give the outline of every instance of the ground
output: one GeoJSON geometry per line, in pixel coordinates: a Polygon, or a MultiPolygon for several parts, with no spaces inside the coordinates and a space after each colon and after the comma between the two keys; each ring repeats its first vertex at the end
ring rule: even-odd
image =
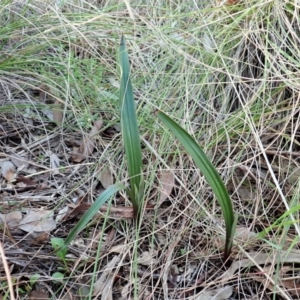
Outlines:
{"type": "Polygon", "coordinates": [[[221,299],[299,299],[300,228],[299,223],[299,94],[299,4],[294,1],[200,1],[104,1],[41,1],[5,0],[0,2],[0,165],[1,234],[0,299],[187,299],[192,300],[221,299]],[[120,90],[119,43],[122,34],[126,37],[142,150],[144,192],[142,196],[144,204],[140,221],[135,218],[129,195],[124,189],[112,194],[91,216],[86,225],[87,214],[115,184],[122,183],[128,187],[130,183],[120,120],[119,95],[120,90]],[[217,169],[228,191],[237,220],[237,226],[229,259],[224,262],[225,224],[222,211],[211,187],[186,151],[154,114],[158,109],[169,115],[192,135],[217,169]],[[65,251],[56,251],[73,231],[71,242],[65,251]]]}

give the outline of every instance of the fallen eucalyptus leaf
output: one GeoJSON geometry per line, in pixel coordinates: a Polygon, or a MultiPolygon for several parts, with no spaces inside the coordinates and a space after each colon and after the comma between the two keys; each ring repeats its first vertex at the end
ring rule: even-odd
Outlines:
{"type": "MultiPolygon", "coordinates": [[[[248,268],[257,265],[264,265],[278,261],[282,264],[285,263],[298,263],[300,260],[300,250],[294,250],[294,249],[289,252],[284,254],[281,254],[281,257],[277,259],[276,256],[276,251],[274,254],[268,253],[267,254],[263,253],[259,253],[253,252],[248,255],[252,257],[251,261],[250,259],[243,259],[233,262],[229,269],[220,277],[225,281],[230,280],[230,279],[234,274],[237,270],[240,270],[244,268],[248,268]]],[[[280,255],[280,253],[277,254],[280,255]]]]}
{"type": "Polygon", "coordinates": [[[36,186],[36,182],[31,179],[26,177],[22,175],[16,177],[16,181],[19,183],[21,183],[25,186],[36,186]]]}
{"type": "Polygon", "coordinates": [[[45,292],[37,290],[34,290],[30,292],[29,299],[32,300],[48,300],[49,298],[47,294],[45,292]]]}
{"type": "Polygon", "coordinates": [[[61,222],[65,217],[68,213],[70,209],[68,208],[70,207],[66,206],[60,210],[57,215],[55,220],[57,224],[58,223],[61,222]]]}
{"type": "Polygon", "coordinates": [[[13,164],[18,168],[20,168],[24,166],[25,168],[28,164],[27,159],[15,153],[11,152],[10,154],[10,158],[13,164]]]}
{"type": "Polygon", "coordinates": [[[161,171],[159,178],[160,183],[162,187],[160,191],[160,195],[159,204],[162,204],[170,195],[175,185],[175,177],[173,172],[169,170],[165,170],[161,171]]]}
{"type": "Polygon", "coordinates": [[[53,230],[56,226],[56,222],[53,218],[53,211],[49,210],[41,210],[37,211],[32,211],[27,214],[20,222],[18,227],[23,230],[27,232],[49,232],[53,230]]]}
{"type": "Polygon", "coordinates": [[[225,287],[214,289],[216,290],[205,291],[195,298],[195,300],[224,300],[229,299],[233,292],[233,287],[231,286],[225,286],[225,287]]]}
{"type": "Polygon", "coordinates": [[[56,154],[52,153],[50,155],[50,167],[53,171],[51,172],[55,175],[60,173],[59,169],[60,165],[60,161],[56,154]]]}
{"type": "Polygon", "coordinates": [[[5,225],[9,227],[8,228],[12,229],[19,225],[19,224],[22,219],[22,215],[20,211],[14,211],[7,214],[0,214],[0,223],[2,223],[7,224],[5,225]]]}
{"type": "Polygon", "coordinates": [[[142,253],[138,258],[137,263],[145,266],[149,266],[154,264],[156,263],[156,259],[153,258],[153,253],[149,252],[150,251],[146,251],[142,253]]]}
{"type": "Polygon", "coordinates": [[[6,181],[10,182],[14,179],[15,175],[16,169],[13,163],[9,161],[4,161],[1,165],[1,172],[2,176],[6,179],[6,181]]]}
{"type": "Polygon", "coordinates": [[[94,125],[88,135],[88,137],[83,140],[77,152],[72,157],[74,162],[80,162],[87,158],[93,151],[95,147],[95,136],[99,133],[102,126],[103,122],[102,120],[98,120],[94,122],[94,125]]]}
{"type": "Polygon", "coordinates": [[[107,265],[102,271],[102,273],[99,279],[95,282],[94,287],[93,294],[94,296],[101,292],[103,293],[104,290],[107,285],[113,283],[111,282],[112,280],[111,275],[112,271],[116,266],[119,261],[120,261],[121,257],[122,256],[116,255],[109,261],[107,265]]]}
{"type": "Polygon", "coordinates": [[[255,233],[251,231],[250,230],[250,229],[244,226],[240,226],[236,228],[235,237],[239,240],[243,242],[247,242],[249,239],[254,237],[255,235],[255,233]]]}
{"type": "Polygon", "coordinates": [[[97,169],[95,172],[95,176],[101,183],[101,184],[105,190],[107,188],[111,185],[113,185],[113,177],[111,172],[109,168],[110,167],[106,167],[101,164],[99,164],[97,169]]]}

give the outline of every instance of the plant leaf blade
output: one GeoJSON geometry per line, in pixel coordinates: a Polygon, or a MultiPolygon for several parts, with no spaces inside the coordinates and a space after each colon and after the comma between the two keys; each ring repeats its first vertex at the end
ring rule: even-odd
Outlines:
{"type": "Polygon", "coordinates": [[[131,199],[136,216],[139,213],[141,205],[140,193],[142,177],[141,173],[142,171],[142,157],[140,137],[138,127],[136,110],[132,86],[130,78],[130,67],[128,55],[125,44],[124,36],[122,35],[120,43],[119,56],[119,60],[121,72],[120,94],[119,99],[121,121],[122,135],[125,149],[125,153],[128,164],[129,175],[130,177],[131,199]]]}
{"type": "Polygon", "coordinates": [[[85,227],[88,223],[98,211],[103,204],[114,194],[121,190],[125,189],[124,185],[120,183],[118,183],[109,187],[104,191],[102,193],[91,206],[80,220],[71,231],[67,237],[65,241],[65,243],[64,247],[67,247],[70,243],[75,237],[78,232],[85,228],[85,227]]]}
{"type": "Polygon", "coordinates": [[[197,166],[201,171],[215,194],[222,211],[224,217],[226,228],[226,241],[224,255],[224,259],[226,260],[230,253],[232,245],[232,241],[234,233],[234,227],[235,220],[231,200],[224,184],[217,171],[206,155],[196,142],[190,135],[190,134],[164,113],[159,110],[156,114],[161,121],[169,128],[181,143],[185,149],[192,158],[197,166]]]}

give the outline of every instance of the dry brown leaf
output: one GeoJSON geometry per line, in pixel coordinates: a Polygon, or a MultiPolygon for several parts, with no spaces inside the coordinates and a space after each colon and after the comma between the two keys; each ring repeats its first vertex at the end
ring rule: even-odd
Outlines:
{"type": "Polygon", "coordinates": [[[50,156],[50,168],[52,169],[56,169],[52,172],[55,173],[59,173],[59,170],[58,169],[60,165],[59,160],[59,159],[55,153],[51,153],[50,156]]]}
{"type": "Polygon", "coordinates": [[[104,293],[104,291],[105,287],[109,285],[112,288],[113,285],[112,282],[114,276],[112,276],[115,268],[118,262],[120,261],[121,257],[122,256],[116,255],[109,261],[106,267],[102,272],[102,273],[99,279],[96,282],[95,281],[93,294],[94,296],[101,292],[104,293]]]}
{"type": "Polygon", "coordinates": [[[97,169],[95,172],[95,176],[101,183],[104,189],[108,188],[111,185],[113,185],[113,177],[111,172],[109,168],[110,167],[105,167],[101,164],[99,164],[97,169]]]}
{"type": "MultiPolygon", "coordinates": [[[[129,219],[133,218],[134,214],[133,211],[133,207],[110,207],[109,212],[109,216],[110,218],[123,219],[129,219]]],[[[100,209],[100,211],[106,213],[108,209],[108,207],[106,206],[102,206],[100,209]]]]}
{"type": "MultiPolygon", "coordinates": [[[[281,268],[279,272],[274,274],[273,276],[274,280],[278,286],[283,287],[287,290],[294,296],[299,296],[300,292],[300,288],[299,284],[297,284],[298,277],[291,278],[287,273],[293,270],[293,266],[285,266],[281,268]],[[284,278],[284,276],[286,276],[289,278],[284,278]]],[[[264,276],[259,276],[260,272],[261,271],[257,270],[258,273],[250,273],[246,275],[250,278],[251,278],[256,281],[263,283],[265,287],[271,291],[274,291],[274,284],[268,279],[264,276]]],[[[274,267],[272,266],[264,266],[264,269],[263,267],[265,273],[269,274],[274,271],[274,267]]]]}
{"type": "Polygon", "coordinates": [[[81,141],[79,140],[65,140],[66,145],[72,147],[70,146],[79,148],[81,143],[81,141]]]}
{"type": "Polygon", "coordinates": [[[236,191],[241,200],[250,201],[248,200],[253,200],[254,196],[252,191],[251,190],[251,189],[243,187],[241,187],[236,190],[238,191],[236,191]]]}
{"type": "Polygon", "coordinates": [[[17,175],[16,180],[17,182],[21,182],[22,183],[26,185],[24,186],[36,186],[36,182],[32,180],[31,179],[26,177],[22,175],[18,176],[17,175]]]}
{"type": "MultiPolygon", "coordinates": [[[[99,245],[99,241],[98,237],[101,236],[102,232],[103,229],[99,229],[95,228],[90,232],[89,237],[88,237],[91,242],[86,246],[89,248],[91,248],[91,250],[95,250],[97,249],[99,245]]],[[[113,241],[115,237],[116,230],[115,228],[111,228],[108,232],[105,237],[105,241],[101,244],[101,253],[104,249],[107,250],[111,247],[113,241]]]]}
{"type": "Polygon", "coordinates": [[[14,211],[7,214],[0,214],[0,223],[5,223],[8,228],[12,229],[19,225],[19,224],[22,219],[22,215],[20,211],[14,211]]]}
{"type": "Polygon", "coordinates": [[[84,238],[78,237],[80,238],[75,238],[70,244],[70,245],[75,246],[79,248],[87,249],[85,248],[87,248],[83,239],[84,238]]]}
{"type": "Polygon", "coordinates": [[[49,233],[47,232],[41,232],[43,233],[37,232],[32,232],[30,235],[31,240],[29,242],[31,245],[44,244],[48,242],[49,240],[49,233]]]}
{"type": "MultiPolygon", "coordinates": [[[[295,296],[299,296],[300,292],[300,288],[298,284],[296,282],[297,278],[293,279],[281,280],[280,282],[277,277],[276,280],[276,282],[278,286],[283,287],[287,290],[288,290],[291,295],[295,296]]],[[[274,291],[274,285],[268,279],[264,277],[255,276],[248,276],[250,277],[256,281],[263,283],[265,288],[269,289],[270,291],[274,291]]]]}
{"type": "Polygon", "coordinates": [[[138,264],[144,265],[145,266],[149,266],[154,264],[158,261],[157,260],[153,258],[153,253],[149,252],[150,251],[146,251],[144,252],[139,256],[137,260],[138,264]]]}
{"type": "Polygon", "coordinates": [[[4,161],[1,165],[1,172],[2,176],[6,179],[6,181],[10,182],[14,179],[16,170],[14,164],[12,162],[8,161],[4,161]]]}
{"type": "Polygon", "coordinates": [[[56,154],[51,151],[46,151],[46,156],[48,156],[50,160],[50,166],[52,174],[54,174],[55,175],[60,173],[59,170],[60,164],[60,160],[56,154]]]}
{"type": "MultiPolygon", "coordinates": [[[[300,286],[298,282],[297,284],[298,278],[294,278],[296,279],[288,279],[284,280],[284,278],[281,282],[280,285],[285,287],[285,289],[289,291],[290,294],[294,296],[298,296],[299,298],[300,292],[300,286]]],[[[274,290],[273,288],[272,290],[274,290]]]]}
{"type": "Polygon", "coordinates": [[[255,233],[249,230],[251,229],[248,228],[243,226],[239,226],[238,228],[237,226],[235,233],[235,237],[239,240],[243,242],[247,242],[247,241],[255,236],[255,233]]]}
{"type": "Polygon", "coordinates": [[[175,185],[175,177],[172,171],[168,170],[164,170],[160,172],[159,180],[162,187],[160,191],[160,195],[159,204],[162,204],[170,195],[175,185]]]}
{"type": "Polygon", "coordinates": [[[19,228],[27,232],[49,232],[53,230],[56,226],[56,222],[53,218],[53,211],[49,210],[40,210],[38,211],[32,211],[27,214],[19,224],[19,228]]]}
{"type": "Polygon", "coordinates": [[[69,211],[69,207],[67,206],[66,206],[60,210],[57,215],[55,220],[57,224],[58,223],[61,222],[66,216],[67,215],[69,211]]]}
{"type": "Polygon", "coordinates": [[[88,135],[88,137],[83,140],[77,153],[75,153],[72,157],[74,162],[80,162],[82,161],[89,156],[93,152],[95,145],[95,136],[99,133],[102,126],[103,122],[102,120],[98,120],[94,122],[94,125],[88,135]]]}
{"type": "Polygon", "coordinates": [[[218,288],[214,290],[207,291],[201,292],[199,296],[195,297],[194,300],[224,300],[229,299],[233,292],[233,287],[231,286],[223,286],[225,287],[218,288]]]}
{"type": "Polygon", "coordinates": [[[167,239],[165,234],[161,232],[157,232],[155,235],[156,240],[157,240],[160,245],[165,245],[167,243],[167,239]]]}
{"type": "Polygon", "coordinates": [[[20,168],[24,166],[26,167],[28,164],[27,159],[15,153],[11,152],[10,154],[10,158],[13,164],[18,168],[20,168]]]}
{"type": "Polygon", "coordinates": [[[119,254],[124,252],[127,248],[128,250],[128,245],[124,244],[120,244],[120,245],[113,246],[109,251],[111,253],[119,253],[119,254]]]}
{"type": "MultiPolygon", "coordinates": [[[[132,295],[132,287],[134,283],[133,279],[130,279],[126,277],[125,280],[129,282],[125,285],[123,287],[121,291],[121,299],[131,300],[135,300],[134,299],[132,295]]],[[[145,290],[145,295],[147,292],[145,288],[144,288],[140,282],[137,282],[137,289],[138,291],[142,291],[145,290]]],[[[139,299],[154,299],[153,297],[149,298],[150,297],[142,297],[139,299]]],[[[163,298],[166,299],[168,298],[163,298]]]]}
{"type": "Polygon", "coordinates": [[[47,294],[48,293],[46,293],[42,291],[36,290],[34,290],[30,292],[29,299],[32,300],[48,300],[49,298],[47,294]]]}
{"type": "Polygon", "coordinates": [[[34,174],[38,173],[37,169],[33,168],[27,168],[26,171],[27,174],[34,174]]]}
{"type": "MultiPolygon", "coordinates": [[[[109,210],[109,216],[110,218],[123,219],[132,219],[134,215],[133,212],[133,207],[131,206],[121,206],[119,207],[110,207],[109,210]]],[[[68,213],[64,218],[62,221],[64,222],[71,219],[81,215],[89,209],[91,205],[90,204],[82,203],[74,207],[74,205],[68,205],[74,209],[68,213]]],[[[107,212],[108,208],[108,207],[104,205],[99,208],[100,212],[105,213],[107,212]]],[[[153,210],[153,206],[146,206],[146,210],[153,210]]],[[[98,218],[99,216],[100,215],[95,216],[98,218]]]]}
{"type": "Polygon", "coordinates": [[[64,222],[68,220],[72,219],[78,216],[82,215],[89,209],[91,205],[90,204],[82,203],[74,207],[72,211],[71,211],[64,217],[62,221],[64,222]]]}
{"type": "MultiPolygon", "coordinates": [[[[252,260],[248,259],[243,259],[233,262],[229,269],[222,275],[222,279],[226,281],[230,279],[238,269],[241,269],[251,267],[257,265],[263,265],[271,263],[276,260],[276,254],[273,255],[269,254],[252,252],[252,253],[247,254],[252,258],[252,260]]],[[[284,263],[296,263],[300,261],[300,250],[292,250],[284,255],[283,254],[279,261],[283,264],[284,263]]]]}

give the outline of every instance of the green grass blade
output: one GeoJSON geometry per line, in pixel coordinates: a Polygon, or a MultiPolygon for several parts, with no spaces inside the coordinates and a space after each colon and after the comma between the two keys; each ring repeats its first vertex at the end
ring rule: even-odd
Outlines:
{"type": "Polygon", "coordinates": [[[91,206],[88,210],[72,230],[66,238],[64,248],[68,246],[73,239],[75,238],[76,234],[82,230],[99,210],[102,205],[113,195],[119,191],[126,188],[125,187],[122,183],[118,183],[108,187],[106,190],[101,193],[101,194],[91,206]]]}
{"type": "Polygon", "coordinates": [[[174,121],[165,114],[159,111],[157,115],[162,122],[170,129],[181,143],[188,153],[193,159],[198,168],[199,168],[208,182],[216,196],[217,200],[221,207],[225,222],[226,230],[226,241],[224,255],[224,259],[226,260],[230,254],[232,245],[232,241],[235,229],[234,228],[235,226],[233,209],[230,197],[224,184],[220,177],[215,168],[208,158],[193,138],[182,128],[174,121]]]}
{"type": "Polygon", "coordinates": [[[131,199],[136,216],[138,215],[141,207],[140,193],[142,176],[141,177],[142,167],[142,158],[140,138],[138,127],[135,103],[133,94],[133,90],[130,78],[130,67],[128,55],[126,49],[124,36],[122,35],[120,43],[119,56],[119,60],[121,72],[120,94],[119,101],[121,117],[121,123],[122,133],[129,173],[130,179],[130,190],[129,194],[131,199]]]}

